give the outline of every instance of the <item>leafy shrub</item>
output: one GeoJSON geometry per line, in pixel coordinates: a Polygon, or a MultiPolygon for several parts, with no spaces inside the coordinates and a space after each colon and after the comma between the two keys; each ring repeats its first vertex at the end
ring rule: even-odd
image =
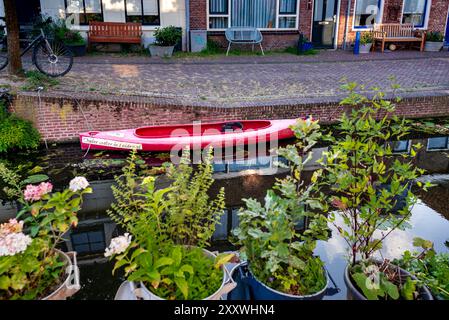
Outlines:
{"type": "Polygon", "coordinates": [[[437,254],[434,249],[433,243],[429,241],[419,238],[415,238],[413,242],[414,246],[422,248],[422,252],[414,252],[406,251],[401,258],[393,262],[416,276],[422,284],[427,286],[438,299],[449,300],[449,254],[441,253],[437,254]]]}
{"type": "Polygon", "coordinates": [[[257,279],[273,289],[289,294],[298,295],[307,295],[316,293],[325,288],[326,284],[326,278],[322,260],[313,255],[317,239],[324,240],[328,239],[328,228],[325,216],[319,213],[315,214],[309,209],[322,209],[322,203],[315,197],[319,194],[315,183],[321,171],[315,173],[310,184],[305,184],[301,177],[304,166],[312,157],[310,150],[320,136],[318,123],[311,120],[299,120],[293,128],[299,143],[278,150],[278,154],[288,160],[291,174],[285,178],[276,182],[275,189],[281,194],[277,196],[272,189],[267,192],[264,205],[253,199],[244,199],[246,207],[239,212],[239,227],[233,231],[238,240],[237,244],[242,245],[242,253],[248,260],[250,269],[257,279]],[[296,230],[297,222],[307,217],[309,221],[308,229],[301,233],[296,230]]]}
{"type": "Polygon", "coordinates": [[[442,42],[444,41],[444,37],[442,33],[440,32],[428,32],[426,35],[426,41],[435,42],[442,42]]]}
{"type": "Polygon", "coordinates": [[[164,27],[158,28],[155,32],[155,36],[156,40],[155,44],[161,46],[173,46],[177,44],[182,38],[182,30],[176,27],[172,26],[167,26],[169,27],[164,27]]]}
{"type": "Polygon", "coordinates": [[[0,103],[0,153],[9,151],[15,148],[22,149],[30,149],[39,147],[40,138],[40,134],[33,126],[31,122],[19,118],[13,114],[9,114],[4,108],[0,103]]]}
{"type": "Polygon", "coordinates": [[[373,33],[371,32],[362,32],[360,39],[360,44],[363,45],[369,44],[373,42],[373,33]]]}
{"type": "Polygon", "coordinates": [[[117,186],[111,187],[116,201],[108,213],[113,221],[122,226],[129,233],[112,240],[111,245],[106,251],[106,256],[115,256],[117,261],[114,270],[124,266],[128,281],[143,281],[149,290],[160,297],[167,299],[204,299],[219,290],[223,277],[223,272],[220,267],[230,259],[232,255],[219,256],[214,260],[204,255],[202,248],[207,244],[224,209],[224,190],[221,190],[217,198],[211,201],[207,193],[213,181],[212,172],[211,156],[194,171],[189,162],[189,152],[185,150],[181,163],[177,167],[172,164],[167,165],[167,177],[172,181],[169,187],[161,189],[156,188],[157,177],[149,176],[144,178],[139,175],[142,164],[134,151],[123,169],[123,175],[116,177],[117,186]]]}
{"type": "Polygon", "coordinates": [[[0,300],[14,300],[18,299],[29,300],[42,298],[54,291],[61,282],[65,269],[65,263],[55,248],[62,242],[63,236],[72,226],[76,226],[78,222],[76,214],[82,208],[82,198],[84,194],[91,193],[92,189],[88,187],[88,182],[84,178],[78,177],[72,180],[69,188],[61,192],[52,192],[53,187],[51,183],[43,182],[38,185],[28,184],[23,192],[18,176],[9,172],[8,183],[20,193],[19,201],[23,207],[15,219],[0,225],[0,300]]]}

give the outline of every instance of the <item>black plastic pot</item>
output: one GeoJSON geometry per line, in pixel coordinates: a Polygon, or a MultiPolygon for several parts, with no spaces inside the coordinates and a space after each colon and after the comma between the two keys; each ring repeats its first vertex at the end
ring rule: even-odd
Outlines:
{"type": "Polygon", "coordinates": [[[64,45],[70,50],[75,57],[83,56],[86,55],[86,45],[66,45],[68,44],[64,45]]]}
{"type": "MultiPolygon", "coordinates": [[[[367,300],[363,294],[356,286],[353,282],[350,276],[349,271],[349,264],[345,269],[344,276],[344,280],[347,287],[347,296],[348,300],[367,300]]],[[[423,286],[419,288],[419,295],[417,300],[434,300],[432,295],[427,287],[423,286]]],[[[405,278],[410,276],[413,280],[417,280],[417,278],[405,270],[401,268],[399,268],[401,276],[405,278]]],[[[394,267],[397,268],[397,266],[394,267]]]]}

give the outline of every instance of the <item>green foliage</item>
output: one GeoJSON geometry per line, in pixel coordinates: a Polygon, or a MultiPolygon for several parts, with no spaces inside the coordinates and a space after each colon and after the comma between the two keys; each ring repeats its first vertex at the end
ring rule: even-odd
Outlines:
{"type": "Polygon", "coordinates": [[[22,203],[22,208],[16,217],[24,222],[24,228],[32,239],[31,244],[21,253],[0,256],[0,299],[39,299],[49,294],[60,281],[66,267],[60,256],[55,250],[58,244],[62,242],[63,236],[71,226],[76,226],[78,222],[77,212],[81,210],[83,194],[91,193],[92,189],[88,187],[82,190],[74,191],[67,189],[60,192],[41,194],[40,200],[33,201],[25,198],[21,192],[21,185],[19,181],[19,176],[11,172],[5,171],[5,167],[0,164],[0,171],[8,173],[5,179],[11,186],[11,190],[20,191],[18,202],[22,203]]]}
{"type": "Polygon", "coordinates": [[[444,35],[440,32],[427,32],[426,35],[426,41],[435,42],[443,42],[444,40],[444,35]]]}
{"type": "Polygon", "coordinates": [[[155,185],[161,178],[150,176],[142,179],[139,171],[141,167],[139,158],[135,152],[131,153],[127,165],[123,169],[123,175],[116,177],[117,186],[111,187],[116,201],[108,213],[113,221],[124,227],[135,238],[125,252],[117,255],[115,269],[123,267],[129,281],[143,281],[152,292],[165,299],[204,299],[218,290],[223,278],[222,265],[230,259],[232,255],[220,256],[215,260],[205,255],[202,249],[208,244],[224,208],[224,190],[222,189],[216,199],[211,201],[207,193],[213,182],[212,176],[211,151],[209,153],[207,159],[194,170],[189,161],[189,151],[185,150],[179,167],[169,163],[166,167],[167,176],[171,181],[170,187],[159,189],[155,185]]]}
{"type": "Polygon", "coordinates": [[[215,230],[215,225],[218,224],[225,208],[224,191],[222,187],[215,199],[210,199],[208,192],[214,181],[212,177],[213,172],[212,159],[212,149],[210,149],[208,154],[203,161],[194,169],[190,162],[190,153],[187,149],[183,151],[183,156],[178,167],[171,163],[166,167],[167,173],[167,177],[173,181],[171,185],[172,190],[167,195],[167,212],[166,221],[169,233],[177,244],[206,247],[215,230]]]}
{"type": "Polygon", "coordinates": [[[445,253],[436,253],[432,242],[419,238],[415,238],[413,245],[422,249],[422,252],[414,252],[406,251],[401,258],[394,261],[394,263],[405,269],[414,275],[419,279],[421,285],[426,285],[437,299],[449,300],[449,254],[445,253]]]}
{"type": "Polygon", "coordinates": [[[398,272],[397,268],[384,261],[381,265],[368,261],[362,261],[351,268],[350,272],[352,278],[358,287],[363,293],[368,300],[396,300],[400,299],[407,300],[414,300],[418,294],[417,290],[416,281],[412,280],[411,277],[402,278],[398,277],[398,272]]]}
{"type": "Polygon", "coordinates": [[[294,146],[279,149],[278,154],[286,158],[290,163],[291,174],[285,178],[276,182],[275,189],[281,194],[277,196],[272,189],[267,192],[264,205],[253,199],[245,199],[246,208],[239,212],[240,226],[233,231],[238,240],[238,244],[243,245],[242,252],[249,262],[251,270],[258,279],[270,287],[285,293],[297,295],[306,295],[316,293],[326,286],[326,277],[321,260],[313,255],[317,239],[326,240],[328,231],[326,218],[322,215],[312,213],[310,209],[323,209],[322,205],[317,198],[319,192],[316,188],[315,182],[320,172],[315,173],[310,184],[306,186],[301,176],[304,165],[312,158],[311,149],[320,136],[318,124],[311,120],[298,120],[297,124],[292,128],[299,142],[294,146]],[[309,226],[303,233],[297,232],[296,227],[299,220],[306,217],[309,221],[309,226]]]}
{"type": "Polygon", "coordinates": [[[154,35],[156,39],[156,43],[154,44],[161,46],[173,46],[175,45],[181,40],[182,36],[182,31],[181,29],[174,26],[166,26],[168,27],[163,27],[157,28],[154,35]]]}
{"type": "Polygon", "coordinates": [[[31,168],[26,165],[19,165],[12,169],[10,168],[10,164],[6,162],[0,161],[0,199],[10,201],[16,200],[22,197],[22,188],[27,184],[35,184],[46,181],[50,178],[46,175],[41,173],[42,168],[38,166],[31,168]]]}
{"type": "MultiPolygon", "coordinates": [[[[332,206],[337,210],[330,213],[329,220],[337,229],[346,241],[351,251],[352,264],[356,265],[357,257],[367,261],[382,245],[382,241],[394,230],[401,227],[406,223],[416,199],[411,189],[414,180],[425,171],[415,167],[413,160],[416,156],[416,151],[422,146],[418,144],[411,147],[410,154],[393,155],[391,142],[398,141],[410,133],[409,121],[393,115],[395,107],[391,101],[384,100],[384,94],[378,91],[371,100],[355,92],[360,86],[353,83],[349,83],[344,86],[350,92],[348,97],[342,100],[341,105],[347,105],[352,107],[352,111],[348,115],[344,114],[337,125],[336,132],[327,136],[326,140],[330,142],[329,150],[320,161],[324,167],[324,178],[321,182],[330,186],[332,195],[328,199],[332,206]],[[378,229],[388,229],[379,240],[374,238],[374,232],[378,229]],[[406,205],[398,210],[394,210],[399,199],[404,196],[406,205]],[[337,225],[335,219],[339,214],[346,228],[337,225]]],[[[417,187],[425,189],[431,185],[417,182],[417,187]]]]}
{"type": "Polygon", "coordinates": [[[37,89],[38,87],[42,87],[44,91],[51,87],[55,86],[59,84],[59,81],[44,74],[39,72],[40,71],[26,71],[25,74],[26,80],[26,84],[21,87],[21,90],[26,91],[33,91],[37,89]]]}
{"type": "Polygon", "coordinates": [[[373,33],[371,32],[362,32],[361,35],[360,40],[360,44],[363,45],[369,44],[373,42],[373,33]]]}
{"type": "MultiPolygon", "coordinates": [[[[329,151],[325,152],[320,162],[324,167],[322,183],[330,187],[331,194],[328,199],[334,210],[329,215],[329,220],[347,243],[350,250],[351,265],[354,269],[360,259],[362,263],[371,260],[374,253],[382,248],[382,242],[394,230],[405,226],[411,214],[411,208],[417,200],[411,190],[414,181],[425,171],[415,167],[413,160],[420,145],[411,146],[410,154],[394,155],[392,149],[392,142],[400,140],[410,133],[409,121],[399,118],[393,114],[395,107],[393,103],[384,99],[384,94],[374,87],[375,94],[371,99],[355,92],[361,87],[354,83],[348,83],[342,87],[350,92],[348,97],[342,100],[340,104],[352,107],[350,113],[342,116],[335,132],[325,138],[330,144],[329,151]],[[397,204],[402,197],[406,205],[397,210],[397,204]],[[378,238],[373,235],[379,229],[384,230],[378,238]],[[339,215],[344,226],[335,218],[339,215]]],[[[365,289],[365,297],[382,296],[385,291],[379,292],[374,291],[368,296],[365,289]]],[[[417,182],[417,187],[426,190],[430,185],[417,182]]],[[[358,281],[362,281],[362,277],[357,275],[358,281]]],[[[393,89],[398,88],[393,83],[393,89]]]]}
{"type": "Polygon", "coordinates": [[[37,130],[33,126],[31,122],[18,118],[16,115],[6,112],[0,102],[0,153],[9,151],[16,148],[19,149],[31,149],[39,147],[40,136],[37,130]]]}
{"type": "Polygon", "coordinates": [[[47,239],[35,238],[25,252],[11,256],[6,256],[0,257],[0,300],[32,300],[46,296],[50,293],[48,290],[58,284],[64,272],[65,263],[60,258],[54,251],[50,251],[50,244],[47,239]]]}

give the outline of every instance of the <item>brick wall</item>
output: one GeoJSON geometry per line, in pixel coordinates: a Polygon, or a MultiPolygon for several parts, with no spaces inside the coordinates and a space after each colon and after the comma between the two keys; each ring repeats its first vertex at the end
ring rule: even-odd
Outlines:
{"type": "Polygon", "coordinates": [[[449,5],[449,1],[447,0],[432,0],[432,3],[429,18],[428,30],[431,31],[435,31],[444,32],[446,24],[449,5]]]}
{"type": "MultiPolygon", "coordinates": [[[[136,100],[132,101],[133,97],[127,97],[126,101],[116,100],[101,100],[100,98],[70,99],[47,96],[43,96],[40,108],[37,96],[31,93],[27,95],[21,95],[16,98],[12,110],[20,116],[33,121],[43,137],[51,141],[68,141],[77,139],[78,133],[90,130],[109,130],[133,128],[146,125],[188,123],[196,120],[209,121],[235,120],[242,119],[271,119],[294,118],[306,115],[311,115],[325,123],[334,122],[346,108],[338,106],[338,102],[299,104],[265,106],[221,107],[177,105],[162,101],[144,102],[136,100]]],[[[449,96],[431,96],[425,97],[404,98],[397,108],[397,114],[415,118],[420,117],[449,116],[449,96]]]]}
{"type": "Polygon", "coordinates": [[[206,30],[207,28],[207,6],[206,1],[208,0],[190,0],[190,29],[193,30],[206,30]]]}

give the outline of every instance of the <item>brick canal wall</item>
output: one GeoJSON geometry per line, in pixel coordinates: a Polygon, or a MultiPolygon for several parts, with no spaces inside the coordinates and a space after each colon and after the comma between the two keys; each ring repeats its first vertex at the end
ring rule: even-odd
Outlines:
{"type": "MultiPolygon", "coordinates": [[[[293,118],[311,115],[324,123],[334,122],[348,108],[339,106],[338,100],[321,103],[296,103],[269,105],[259,105],[232,107],[199,105],[195,106],[171,103],[163,100],[144,101],[130,97],[124,98],[107,98],[94,96],[81,99],[65,98],[47,95],[41,96],[41,104],[37,95],[33,93],[17,95],[13,104],[12,111],[24,118],[32,121],[46,140],[60,142],[77,140],[79,132],[94,130],[100,131],[105,130],[126,129],[149,125],[187,123],[200,120],[204,122],[228,120],[261,119],[274,119],[293,118]]],[[[434,95],[422,97],[406,97],[397,105],[396,114],[412,118],[435,117],[444,117],[449,116],[449,95],[434,95]]]]}

